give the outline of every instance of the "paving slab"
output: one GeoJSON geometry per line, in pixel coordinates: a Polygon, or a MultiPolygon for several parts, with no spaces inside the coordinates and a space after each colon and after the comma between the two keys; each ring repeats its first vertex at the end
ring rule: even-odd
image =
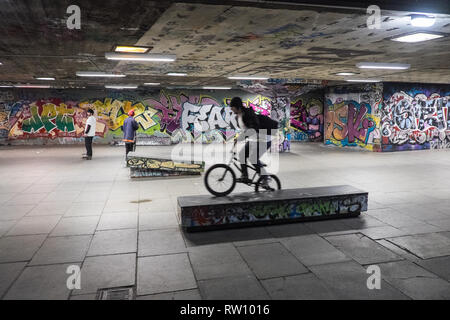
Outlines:
{"type": "Polygon", "coordinates": [[[25,268],[26,264],[25,262],[20,262],[16,263],[4,263],[0,264],[0,299],[6,292],[10,286],[16,279],[20,274],[24,268],[25,268]]]}
{"type": "Polygon", "coordinates": [[[316,232],[306,226],[306,223],[290,223],[288,224],[278,225],[266,226],[265,228],[270,234],[273,237],[281,238],[282,237],[290,237],[304,235],[313,234],[316,232]]]}
{"type": "Polygon", "coordinates": [[[4,297],[5,300],[67,300],[71,291],[67,287],[67,279],[69,275],[66,272],[69,265],[67,264],[56,264],[58,265],[38,266],[26,267],[19,277],[8,291],[4,297]]]}
{"type": "Polygon", "coordinates": [[[272,299],[279,300],[325,300],[336,299],[336,297],[331,290],[327,287],[325,283],[319,279],[312,273],[263,280],[262,279],[261,283],[272,299]]]}
{"type": "Polygon", "coordinates": [[[89,216],[85,217],[66,217],[68,218],[63,217],[56,226],[52,232],[50,236],[58,236],[81,235],[87,235],[94,234],[97,225],[99,220],[99,216],[89,216]]]}
{"type": "Polygon", "coordinates": [[[0,219],[1,221],[8,220],[17,220],[22,218],[33,209],[36,205],[2,205],[2,209],[0,213],[0,219]]]}
{"type": "Polygon", "coordinates": [[[360,234],[351,234],[349,235],[330,236],[326,238],[332,245],[356,261],[361,264],[371,264],[392,261],[404,259],[376,242],[360,234]]]}
{"type": "Polygon", "coordinates": [[[206,232],[190,233],[183,232],[183,236],[188,247],[198,246],[201,245],[216,244],[233,242],[266,239],[272,238],[275,236],[271,233],[270,233],[266,227],[255,227],[253,228],[231,229],[227,230],[207,231],[206,232]]]}
{"type": "Polygon", "coordinates": [[[406,232],[394,227],[390,226],[382,226],[380,227],[373,227],[365,229],[362,229],[357,232],[359,232],[374,240],[389,238],[402,236],[406,235],[406,232]]]}
{"type": "Polygon", "coordinates": [[[202,280],[198,281],[198,285],[203,298],[209,300],[266,300],[270,299],[267,293],[256,278],[250,274],[246,276],[240,276],[202,280]]]}
{"type": "Polygon", "coordinates": [[[35,253],[43,243],[46,237],[45,235],[29,235],[27,236],[22,236],[4,237],[0,238],[0,263],[8,262],[12,262],[27,261],[31,259],[35,253]]]}
{"type": "Polygon", "coordinates": [[[267,244],[262,244],[250,246],[238,247],[238,250],[258,279],[262,279],[307,273],[308,271],[286,248],[279,243],[269,243],[267,244]]]}
{"type": "Polygon", "coordinates": [[[172,211],[157,211],[149,213],[149,212],[139,214],[139,230],[149,230],[164,229],[178,227],[178,221],[174,212],[172,211]]]}
{"type": "Polygon", "coordinates": [[[309,266],[322,264],[333,263],[352,260],[351,258],[318,235],[305,235],[307,236],[290,237],[281,239],[281,243],[301,261],[305,266],[309,266]]]}
{"type": "Polygon", "coordinates": [[[382,278],[411,298],[423,300],[426,299],[443,299],[447,300],[450,299],[450,283],[447,281],[439,278],[434,274],[409,261],[398,261],[400,262],[395,262],[379,264],[381,271],[382,278]]]}
{"type": "Polygon", "coordinates": [[[246,275],[253,275],[247,264],[240,255],[236,248],[230,244],[218,244],[216,245],[209,245],[193,247],[189,247],[189,255],[195,275],[197,280],[201,280],[246,275]]]}
{"type": "Polygon", "coordinates": [[[71,205],[64,215],[66,217],[71,217],[92,216],[98,216],[102,214],[103,209],[105,205],[105,202],[101,201],[100,202],[96,201],[97,202],[92,202],[72,203],[71,205]]]}
{"type": "Polygon", "coordinates": [[[127,229],[137,229],[138,225],[138,216],[137,212],[119,212],[121,213],[103,214],[100,218],[97,228],[97,230],[104,230],[127,229]]]}
{"type": "Polygon", "coordinates": [[[136,265],[136,253],[130,254],[122,254],[105,256],[87,257],[84,262],[80,272],[81,282],[81,290],[73,290],[72,295],[95,293],[100,289],[111,288],[135,285],[136,265]]]}
{"type": "Polygon", "coordinates": [[[363,299],[389,300],[396,299],[409,299],[408,297],[385,281],[381,280],[381,289],[369,289],[367,286],[367,280],[370,275],[366,273],[366,269],[357,263],[352,261],[332,264],[314,266],[310,266],[310,270],[329,287],[337,299],[354,299],[358,300],[363,299]]]}
{"type": "Polygon", "coordinates": [[[94,235],[87,256],[109,255],[116,254],[132,253],[137,251],[137,229],[120,229],[122,230],[117,230],[97,231],[94,235]]]}
{"type": "Polygon", "coordinates": [[[190,290],[185,290],[165,293],[149,295],[139,296],[135,299],[138,300],[200,300],[202,299],[200,295],[200,293],[198,289],[194,289],[190,290]]]}
{"type": "Polygon", "coordinates": [[[92,236],[78,236],[56,237],[47,238],[40,249],[35,254],[29,265],[38,265],[62,263],[81,262],[84,260],[91,241],[92,236]]]}
{"type": "Polygon", "coordinates": [[[424,268],[444,279],[448,281],[450,281],[450,256],[446,256],[444,257],[435,258],[424,260],[420,260],[416,262],[418,264],[424,268]]]}
{"type": "Polygon", "coordinates": [[[177,228],[173,228],[171,229],[167,229],[144,231],[139,231],[139,243],[138,252],[139,256],[144,256],[157,255],[179,253],[186,252],[187,250],[183,238],[179,229],[177,228]]]}
{"type": "Polygon", "coordinates": [[[72,203],[64,202],[42,202],[38,204],[26,215],[29,216],[43,216],[60,215],[64,215],[70,207],[72,203]]]}
{"type": "Polygon", "coordinates": [[[432,258],[442,256],[446,256],[450,255],[450,239],[443,233],[432,233],[428,234],[423,234],[400,237],[389,239],[389,241],[423,259],[432,258]]]}
{"type": "Polygon", "coordinates": [[[0,237],[6,234],[19,220],[9,220],[1,221],[0,219],[0,237]]]}
{"type": "Polygon", "coordinates": [[[49,234],[54,228],[57,224],[61,218],[61,216],[35,216],[31,217],[24,217],[8,231],[7,235],[10,236],[24,235],[43,234],[49,234]]]}
{"type": "Polygon", "coordinates": [[[191,289],[198,288],[190,264],[188,255],[185,252],[180,254],[174,254],[158,256],[142,257],[138,258],[137,281],[137,295],[144,295],[168,292],[191,289]]]}

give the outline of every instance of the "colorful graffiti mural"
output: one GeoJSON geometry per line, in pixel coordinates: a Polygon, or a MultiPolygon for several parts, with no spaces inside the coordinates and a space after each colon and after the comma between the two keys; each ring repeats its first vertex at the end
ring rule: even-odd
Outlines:
{"type": "Polygon", "coordinates": [[[323,139],[324,124],[323,105],[323,93],[319,93],[317,94],[306,94],[292,100],[290,110],[290,127],[292,130],[292,139],[299,141],[322,141],[323,139]]]}
{"type": "Polygon", "coordinates": [[[249,107],[254,108],[258,113],[270,115],[272,104],[270,99],[262,96],[239,92],[230,93],[231,97],[212,97],[199,92],[189,94],[182,92],[168,92],[161,90],[158,96],[117,96],[99,99],[93,98],[78,99],[74,98],[42,98],[5,102],[4,107],[0,109],[0,137],[7,138],[11,141],[18,140],[28,140],[39,138],[54,140],[58,138],[82,138],[86,119],[86,110],[92,107],[97,118],[96,141],[107,142],[120,139],[123,133],[122,128],[123,122],[126,118],[129,110],[135,109],[135,118],[139,125],[138,137],[152,137],[157,140],[169,138],[172,143],[186,141],[207,143],[216,141],[220,142],[228,140],[234,137],[238,128],[235,116],[227,105],[233,96],[240,95],[249,107]]]}
{"type": "Polygon", "coordinates": [[[373,91],[344,93],[340,92],[334,93],[328,93],[325,97],[326,102],[325,113],[325,119],[324,138],[325,144],[331,144],[343,147],[358,147],[372,151],[381,151],[380,115],[379,114],[382,101],[380,88],[376,87],[373,91]]]}
{"type": "Polygon", "coordinates": [[[450,101],[450,95],[442,96],[437,92],[432,93],[428,92],[428,95],[421,90],[413,96],[403,91],[397,92],[386,98],[383,104],[381,121],[382,147],[383,151],[396,151],[422,149],[441,149],[450,148],[450,121],[449,117],[450,101]]]}

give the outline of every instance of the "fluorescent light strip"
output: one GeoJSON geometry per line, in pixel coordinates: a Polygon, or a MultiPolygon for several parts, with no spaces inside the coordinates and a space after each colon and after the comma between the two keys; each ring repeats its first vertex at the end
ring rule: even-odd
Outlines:
{"type": "Polygon", "coordinates": [[[413,43],[431,40],[444,37],[443,36],[443,35],[431,33],[423,32],[419,32],[415,33],[393,38],[390,40],[401,42],[413,43]]]}
{"type": "Polygon", "coordinates": [[[227,90],[231,89],[231,87],[227,87],[213,86],[204,86],[203,89],[210,90],[227,90]]]}
{"type": "Polygon", "coordinates": [[[411,15],[411,24],[416,27],[429,27],[435,24],[435,17],[431,16],[424,15],[418,14],[415,14],[411,15]]]}
{"type": "Polygon", "coordinates": [[[52,86],[48,85],[24,85],[18,84],[20,85],[14,85],[14,87],[19,88],[49,88],[52,86]]]}
{"type": "Polygon", "coordinates": [[[165,62],[172,62],[176,60],[176,56],[174,55],[149,54],[127,54],[112,52],[108,52],[106,53],[105,54],[105,58],[109,60],[118,60],[139,61],[144,61],[165,62]]]}
{"type": "Polygon", "coordinates": [[[89,72],[80,71],[76,72],[76,75],[80,77],[126,77],[126,75],[122,74],[116,74],[100,72],[89,72]]]}
{"type": "Polygon", "coordinates": [[[268,77],[252,76],[231,76],[227,78],[229,79],[236,80],[265,80],[269,79],[268,77]]]}
{"type": "Polygon", "coordinates": [[[382,80],[368,79],[348,79],[345,81],[352,82],[363,82],[372,83],[379,82],[382,80]]]}
{"type": "Polygon", "coordinates": [[[363,69],[382,69],[401,70],[405,70],[410,68],[410,64],[387,63],[376,63],[366,62],[362,62],[356,64],[357,67],[363,69]]]}
{"type": "Polygon", "coordinates": [[[130,85],[105,85],[105,88],[110,89],[137,89],[138,86],[130,85]]]}
{"type": "Polygon", "coordinates": [[[185,76],[188,74],[184,73],[180,73],[172,72],[171,73],[167,73],[166,75],[171,76],[185,76]]]}
{"type": "Polygon", "coordinates": [[[0,85],[0,88],[11,88],[14,86],[8,85],[0,85]]]}
{"type": "Polygon", "coordinates": [[[38,77],[34,79],[39,80],[47,80],[52,81],[56,79],[53,77],[38,77]]]}
{"type": "Polygon", "coordinates": [[[157,86],[161,84],[159,83],[144,83],[144,85],[153,86],[157,86]]]}
{"type": "Polygon", "coordinates": [[[119,45],[115,47],[114,51],[116,52],[135,53],[146,53],[148,52],[150,48],[146,47],[136,46],[127,46],[119,45]]]}
{"type": "Polygon", "coordinates": [[[351,72],[339,72],[341,73],[336,73],[336,75],[342,76],[346,76],[355,75],[355,73],[351,72]]]}

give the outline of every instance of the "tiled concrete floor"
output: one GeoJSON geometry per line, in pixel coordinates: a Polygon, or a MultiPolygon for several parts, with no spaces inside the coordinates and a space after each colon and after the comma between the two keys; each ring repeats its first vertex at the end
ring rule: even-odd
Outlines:
{"type": "MultiPolygon", "coordinates": [[[[450,151],[423,151],[380,154],[324,147],[319,144],[293,144],[292,152],[280,155],[280,177],[284,188],[291,188],[348,184],[369,191],[369,211],[357,218],[186,234],[179,229],[176,214],[176,198],[182,195],[207,194],[201,177],[190,177],[131,181],[127,167],[123,167],[123,147],[95,146],[93,161],[81,160],[82,147],[1,147],[0,152],[0,297],[4,299],[94,299],[98,289],[134,285],[139,299],[450,299],[450,151]],[[380,266],[382,279],[381,290],[367,290],[367,265],[380,266]],[[81,289],[67,290],[67,268],[71,265],[81,266],[81,289]]],[[[156,156],[168,156],[172,147],[138,147],[139,153],[156,156]]],[[[248,187],[242,186],[240,191],[249,191],[248,187]]]]}

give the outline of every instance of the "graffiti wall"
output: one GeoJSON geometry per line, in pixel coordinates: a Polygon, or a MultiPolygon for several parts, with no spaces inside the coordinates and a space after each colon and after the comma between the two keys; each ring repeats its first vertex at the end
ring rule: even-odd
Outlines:
{"type": "Polygon", "coordinates": [[[323,105],[324,93],[322,90],[307,93],[292,99],[290,107],[290,127],[292,134],[292,140],[309,142],[310,141],[318,142],[323,141],[324,123],[324,109],[323,105]]]}
{"type": "Polygon", "coordinates": [[[449,117],[450,101],[450,86],[436,85],[386,83],[384,86],[384,100],[382,108],[381,119],[382,151],[395,151],[429,149],[443,149],[450,148],[450,121],[449,117]]]}
{"type": "Polygon", "coordinates": [[[237,90],[224,93],[215,91],[137,91],[131,92],[80,90],[53,91],[49,90],[32,90],[26,91],[12,90],[2,92],[0,98],[0,139],[9,143],[29,143],[33,144],[50,143],[76,143],[81,141],[87,117],[86,110],[92,107],[97,118],[95,142],[106,143],[120,141],[123,135],[122,126],[129,110],[135,109],[135,119],[139,123],[138,138],[145,138],[146,144],[157,144],[163,140],[166,145],[169,138],[171,143],[186,142],[200,142],[205,143],[226,141],[234,137],[238,128],[236,117],[227,105],[233,96],[240,96],[248,107],[252,108],[258,113],[270,116],[277,115],[280,103],[276,100],[259,95],[237,90]]]}
{"type": "Polygon", "coordinates": [[[345,147],[354,147],[366,149],[372,151],[381,151],[380,116],[382,100],[382,84],[358,86],[336,87],[330,88],[325,95],[325,119],[324,140],[325,144],[330,144],[345,147]]]}

